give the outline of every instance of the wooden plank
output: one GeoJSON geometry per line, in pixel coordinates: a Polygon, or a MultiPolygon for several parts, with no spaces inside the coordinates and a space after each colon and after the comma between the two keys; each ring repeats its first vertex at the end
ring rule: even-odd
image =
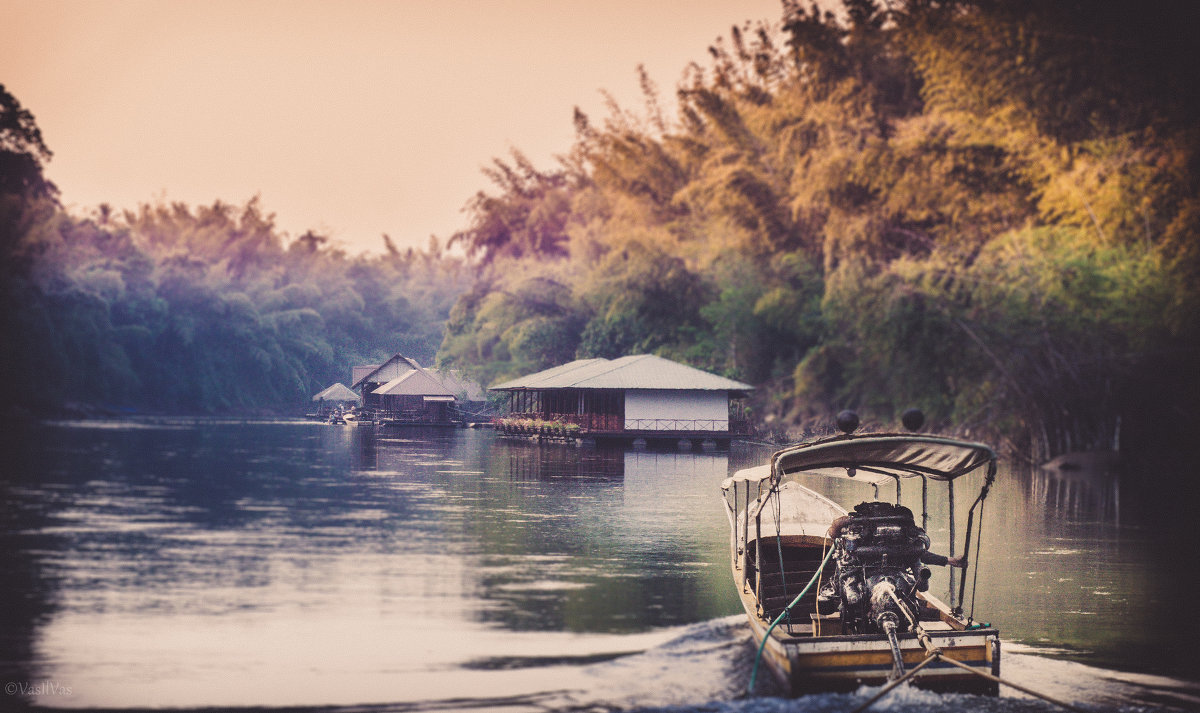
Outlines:
{"type": "MultiPolygon", "coordinates": [[[[799,669],[818,671],[822,669],[861,669],[865,672],[875,673],[877,669],[891,668],[893,661],[890,650],[878,651],[852,651],[801,653],[795,654],[794,663],[799,669]]],[[[971,647],[964,649],[943,650],[943,656],[972,666],[990,669],[990,658],[987,647],[971,647]]],[[[929,656],[923,648],[902,650],[902,659],[907,667],[914,666],[929,656]]]]}

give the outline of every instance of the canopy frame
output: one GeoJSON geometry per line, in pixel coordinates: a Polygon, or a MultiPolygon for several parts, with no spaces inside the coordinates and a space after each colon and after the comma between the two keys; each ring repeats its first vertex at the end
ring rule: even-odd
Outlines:
{"type": "MultiPolygon", "coordinates": [[[[944,437],[912,434],[881,433],[858,436],[846,435],[788,447],[773,453],[768,466],[745,469],[726,479],[721,486],[731,524],[735,558],[739,543],[737,530],[738,510],[742,511],[741,546],[748,544],[750,519],[754,519],[761,539],[761,515],[769,500],[779,497],[781,485],[805,474],[852,480],[873,486],[875,499],[879,498],[878,485],[894,481],[896,505],[901,502],[901,480],[918,476],[921,480],[921,526],[928,529],[928,482],[932,480],[946,483],[949,512],[949,556],[955,556],[956,528],[954,509],[954,480],[986,467],[984,482],[968,513],[966,540],[963,554],[968,554],[976,508],[981,512],[979,526],[982,530],[982,505],[996,477],[998,456],[991,448],[983,444],[944,437]],[[750,491],[752,484],[758,486],[753,500],[750,491]],[[745,491],[739,499],[739,490],[745,491]]],[[[959,581],[957,605],[955,601],[955,577],[949,577],[950,605],[957,616],[962,614],[968,565],[963,570],[959,581]]]]}
{"type": "Polygon", "coordinates": [[[786,476],[802,473],[811,473],[828,477],[842,477],[854,479],[862,472],[875,474],[877,478],[862,478],[869,481],[884,482],[888,479],[923,476],[940,481],[950,481],[967,474],[988,463],[994,464],[997,459],[995,452],[984,444],[936,436],[885,433],[860,436],[841,436],[789,447],[776,452],[771,459],[771,478],[777,482],[786,476]]]}

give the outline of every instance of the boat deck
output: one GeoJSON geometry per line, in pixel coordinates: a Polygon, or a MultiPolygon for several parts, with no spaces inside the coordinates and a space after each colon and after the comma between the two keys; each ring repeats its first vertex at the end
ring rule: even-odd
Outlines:
{"type": "MultiPolygon", "coordinates": [[[[834,690],[850,690],[859,685],[884,683],[893,669],[893,660],[886,639],[874,634],[843,634],[839,613],[823,616],[816,614],[816,597],[820,579],[771,633],[763,655],[780,684],[794,693],[834,690]]],[[[761,641],[768,628],[813,576],[824,555],[823,538],[801,535],[771,536],[753,539],[743,559],[746,575],[740,594],[757,641],[761,641]],[[777,544],[782,539],[782,552],[777,544]]],[[[999,675],[999,631],[991,628],[969,628],[966,622],[956,617],[942,601],[927,593],[920,593],[920,624],[943,654],[982,672],[999,675]]],[[[924,688],[995,694],[996,685],[941,660],[926,667],[914,683],[924,688]]],[[[908,668],[918,664],[929,655],[914,632],[899,634],[903,662],[908,668]]],[[[742,575],[735,567],[734,577],[742,575]]]]}

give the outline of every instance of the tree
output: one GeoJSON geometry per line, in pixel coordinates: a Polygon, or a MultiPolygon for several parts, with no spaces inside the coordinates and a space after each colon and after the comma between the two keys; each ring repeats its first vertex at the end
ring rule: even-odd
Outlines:
{"type": "Polygon", "coordinates": [[[21,106],[20,102],[0,83],[0,193],[27,195],[34,198],[57,198],[58,188],[43,177],[43,164],[51,158],[52,154],[45,144],[31,112],[21,106]]]}
{"type": "Polygon", "coordinates": [[[518,257],[526,255],[545,258],[566,256],[566,225],[569,217],[570,191],[568,177],[564,171],[541,172],[520,152],[514,150],[512,164],[498,158],[483,172],[502,192],[497,196],[480,191],[467,205],[471,226],[452,235],[450,245],[462,245],[469,255],[478,257],[485,264],[503,256],[518,257]]]}

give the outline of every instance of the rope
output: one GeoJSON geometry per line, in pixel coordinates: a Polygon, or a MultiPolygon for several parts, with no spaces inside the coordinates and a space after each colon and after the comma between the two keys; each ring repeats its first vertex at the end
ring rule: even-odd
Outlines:
{"type": "Polygon", "coordinates": [[[871,706],[900,684],[912,678],[916,673],[929,664],[936,660],[955,666],[993,682],[1008,686],[1068,710],[1078,713],[1088,713],[1082,709],[1044,694],[1040,693],[1029,688],[975,669],[966,664],[946,656],[940,649],[935,649],[919,664],[902,677],[885,685],[876,695],[855,709],[850,713],[861,713],[871,706]]]}
{"type": "Polygon", "coordinates": [[[975,597],[977,589],[977,581],[980,559],[980,551],[982,539],[984,507],[985,503],[981,500],[980,504],[978,536],[976,542],[975,564],[972,582],[972,600],[968,622],[973,621],[973,617],[975,606],[975,597]]]}
{"type": "MultiPolygon", "coordinates": [[[[995,462],[993,461],[990,465],[981,491],[969,509],[963,555],[969,557],[973,523],[976,507],[979,507],[980,516],[979,539],[982,535],[982,517],[984,504],[988,495],[995,476],[995,462]]],[[[968,571],[971,567],[969,563],[960,573],[960,588],[957,608],[954,605],[953,589],[954,579],[953,573],[950,574],[951,592],[951,605],[957,615],[961,615],[965,598],[966,580],[968,571]]],[[[974,588],[977,577],[979,565],[979,549],[977,544],[974,572],[972,599],[972,615],[973,611],[975,593],[974,588]]],[[[953,555],[953,541],[951,541],[951,555],[953,555]]]]}
{"type": "Polygon", "coordinates": [[[940,657],[940,653],[936,652],[927,656],[924,660],[901,677],[888,683],[873,697],[855,709],[850,713],[860,713],[868,708],[888,693],[898,686],[912,678],[925,667],[935,661],[940,657]]]}
{"type": "MultiPolygon", "coordinates": [[[[967,563],[967,566],[962,569],[959,574],[960,583],[959,598],[956,608],[954,604],[953,595],[951,598],[951,605],[953,610],[961,616],[963,604],[965,597],[967,570],[971,563],[967,563]]],[[[973,504],[968,514],[965,539],[963,553],[963,557],[969,557],[975,512],[975,504],[973,504]]],[[[950,581],[953,582],[955,572],[951,571],[949,574],[950,581]]],[[[973,569],[977,570],[978,566],[973,569]]]]}
{"type": "Polygon", "coordinates": [[[784,617],[788,615],[792,607],[798,603],[817,580],[821,572],[833,554],[834,548],[831,547],[809,581],[802,590],[785,608],[775,619],[767,629],[758,648],[746,693],[753,696],[757,673],[763,651],[771,633],[784,617]]]}
{"type": "Polygon", "coordinates": [[[1003,684],[1061,707],[1079,713],[1088,713],[1082,709],[1031,689],[1027,687],[1004,680],[996,676],[976,670],[961,662],[939,654],[939,658],[945,662],[963,669],[995,683],[1003,684]]]}

